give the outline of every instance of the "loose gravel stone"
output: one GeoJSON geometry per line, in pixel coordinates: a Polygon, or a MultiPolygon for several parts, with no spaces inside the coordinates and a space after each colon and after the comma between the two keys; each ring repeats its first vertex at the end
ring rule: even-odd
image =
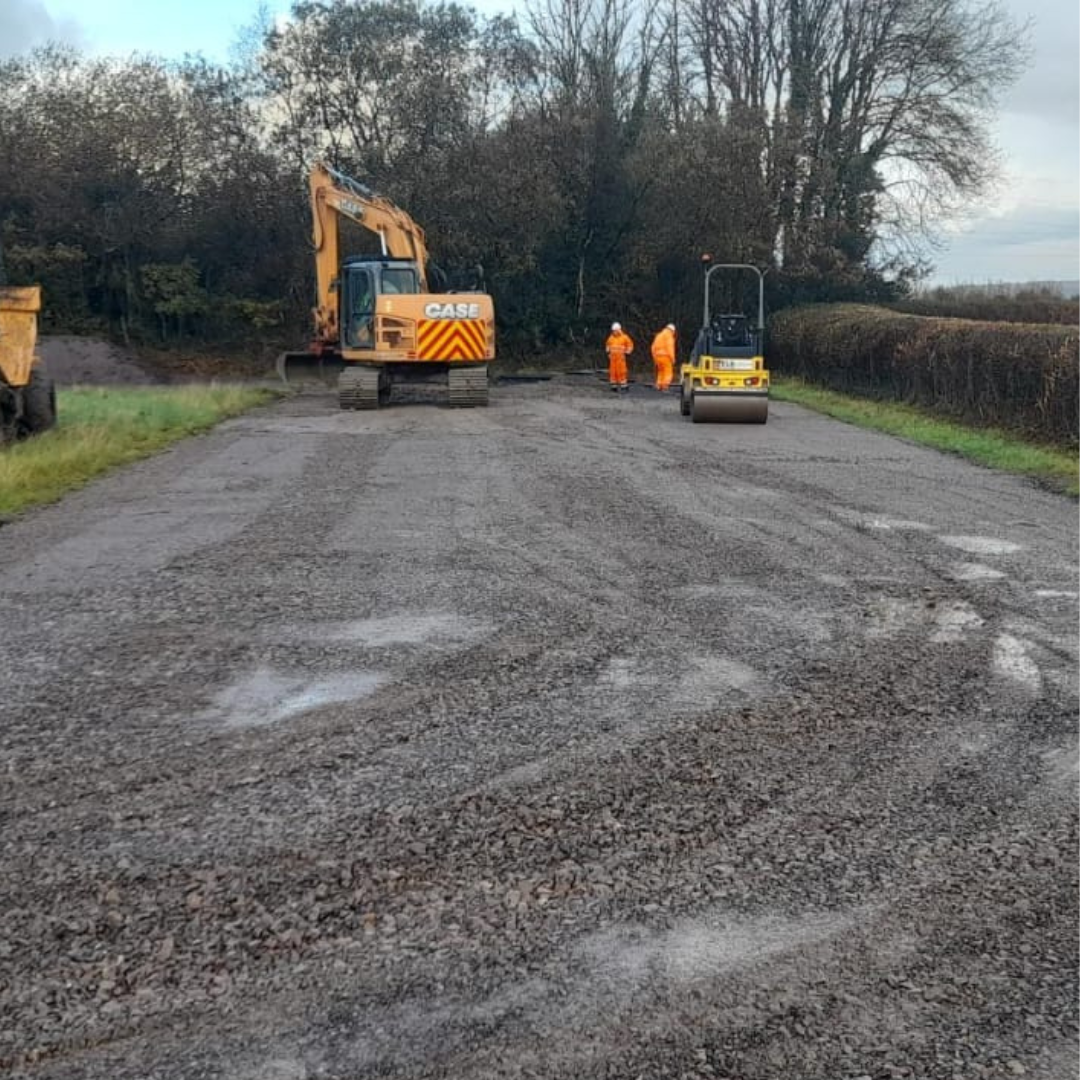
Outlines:
{"type": "Polygon", "coordinates": [[[420,393],[376,414],[339,413],[327,394],[299,395],[130,468],[0,530],[0,621],[8,663],[1,671],[0,1071],[35,1080],[298,1080],[370,1077],[944,1079],[1074,1076],[1077,1032],[1076,604],[1040,597],[1076,592],[1075,506],[1023,482],[779,404],[764,428],[686,424],[673,401],[639,388],[614,400],[589,379],[495,388],[490,409],[448,411],[420,393]],[[958,576],[956,537],[996,571],[958,576]],[[1023,652],[1023,678],[1000,658],[1005,646],[1023,652]]]}

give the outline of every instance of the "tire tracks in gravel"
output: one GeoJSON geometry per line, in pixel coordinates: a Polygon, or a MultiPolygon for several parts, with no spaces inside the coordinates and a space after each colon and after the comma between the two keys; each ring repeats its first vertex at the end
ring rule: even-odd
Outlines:
{"type": "MultiPolygon", "coordinates": [[[[609,799],[579,772],[558,782],[460,800],[450,816],[434,807],[402,808],[392,821],[354,823],[355,835],[376,839],[363,855],[345,839],[293,866],[297,892],[333,881],[334,858],[351,851],[351,880],[363,882],[357,910],[378,913],[365,930],[358,945],[335,936],[342,912],[318,936],[291,943],[292,968],[321,964],[327,1005],[305,1012],[296,991],[278,990],[277,1016],[302,1015],[282,1037],[311,1069],[347,1076],[387,1067],[411,1075],[608,1075],[614,1061],[629,1067],[622,1038],[650,1047],[674,1016],[711,1024],[732,1047],[714,1063],[754,1061],[755,1031],[770,1024],[793,1048],[805,1046],[795,1026],[835,1036],[839,1016],[852,1033],[847,1048],[852,1065],[868,1048],[855,1037],[860,1024],[895,997],[909,998],[906,1039],[946,1001],[973,1022],[983,1018],[992,988],[996,1007],[1005,1000],[983,969],[997,937],[1017,930],[987,917],[987,875],[1003,849],[1018,870],[1056,860],[1054,825],[1068,825],[1064,800],[1031,823],[1013,811],[969,803],[957,782],[929,784],[921,744],[934,719],[918,711],[922,683],[911,679],[893,688],[891,713],[877,718],[881,744],[873,762],[863,761],[867,732],[860,687],[836,701],[832,726],[821,725],[818,687],[809,687],[799,707],[723,716],[629,749],[609,763],[607,777],[621,804],[619,817],[606,811],[609,799]],[[524,951],[499,971],[480,947],[486,934],[507,935],[524,951]],[[374,970],[397,950],[428,970],[418,986],[413,973],[397,983],[374,970]],[[861,963],[843,975],[844,995],[823,1004],[815,991],[842,962],[836,951],[861,963]],[[793,738],[801,719],[827,738],[814,759],[793,738]],[[454,897],[436,926],[425,917],[435,895],[454,897]],[[505,1035],[530,1051],[496,1066],[505,1035]],[[810,834],[807,846],[778,857],[793,828],[810,834]],[[745,980],[721,961],[740,939],[745,980]],[[910,876],[908,852],[925,846],[934,837],[921,871],[910,876]],[[952,812],[947,833],[931,829],[943,799],[952,812]],[[362,1016],[367,1038],[353,1034],[347,1020],[362,1016]],[[835,769],[836,787],[823,791],[819,777],[835,769]],[[333,960],[320,949],[320,939],[335,944],[333,960]],[[477,867],[476,875],[463,878],[459,867],[477,867]]],[[[1067,933],[1049,948],[1039,925],[1058,905],[1074,903],[1064,879],[1057,890],[1007,914],[1029,925],[1026,967],[1048,977],[1066,977],[1067,933]]],[[[843,1040],[803,1075],[822,1075],[843,1061],[843,1040]]],[[[1002,800],[1024,790],[1024,780],[1004,775],[1002,800]]],[[[210,999],[191,1015],[208,1037],[210,999]]],[[[1032,990],[1016,972],[1016,1009],[1032,990]]],[[[227,917],[207,899],[201,918],[227,917]]],[[[229,871],[258,878],[256,866],[229,871]]],[[[218,1045],[219,1060],[238,1061],[218,1045]]]]}
{"type": "MultiPolygon", "coordinates": [[[[1075,684],[1069,680],[1068,597],[1035,597],[1038,588],[1066,592],[1067,542],[1041,527],[1035,540],[1007,521],[1056,520],[1056,501],[918,451],[914,468],[891,462],[900,445],[783,410],[766,430],[708,432],[671,422],[650,398],[609,401],[556,388],[499,394],[489,415],[406,408],[363,419],[318,416],[319,398],[290,403],[257,437],[304,439],[302,481],[206,548],[175,556],[154,576],[72,590],[66,671],[18,703],[17,723],[0,734],[19,766],[4,794],[5,905],[0,920],[0,1062],[49,1077],[669,1077],[958,1077],[1058,1074],[1075,1035],[1075,684]],[[340,676],[383,680],[267,726],[229,726],[238,697],[292,678],[300,695],[340,676]],[[1019,549],[978,556],[1003,577],[955,581],[957,550],[939,538],[970,535],[1019,549]],[[1035,688],[995,666],[1003,635],[1012,635],[1041,674],[1035,688]],[[717,484],[718,469],[747,438],[762,451],[756,474],[717,484]],[[953,500],[945,482],[976,476],[973,493],[953,500]],[[924,496],[876,495],[868,476],[924,496]]],[[[48,663],[44,618],[22,607],[15,640],[36,666],[48,663]]]]}

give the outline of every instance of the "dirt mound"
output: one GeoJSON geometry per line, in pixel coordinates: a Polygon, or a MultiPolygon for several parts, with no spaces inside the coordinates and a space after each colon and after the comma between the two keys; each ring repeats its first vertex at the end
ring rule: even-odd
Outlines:
{"type": "Polygon", "coordinates": [[[50,335],[39,338],[37,351],[50,375],[59,386],[82,385],[143,385],[163,382],[162,378],[147,371],[123,348],[101,339],[68,335],[50,335]]]}

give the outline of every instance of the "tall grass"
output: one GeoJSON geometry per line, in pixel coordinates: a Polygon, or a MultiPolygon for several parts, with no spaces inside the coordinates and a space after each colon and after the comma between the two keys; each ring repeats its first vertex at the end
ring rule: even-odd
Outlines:
{"type": "Polygon", "coordinates": [[[12,514],[38,504],[50,502],[110,468],[142,458],[181,438],[207,430],[216,423],[270,400],[274,392],[255,388],[202,385],[171,388],[76,388],[59,391],[57,428],[26,441],[0,447],[0,514],[12,514]]]}

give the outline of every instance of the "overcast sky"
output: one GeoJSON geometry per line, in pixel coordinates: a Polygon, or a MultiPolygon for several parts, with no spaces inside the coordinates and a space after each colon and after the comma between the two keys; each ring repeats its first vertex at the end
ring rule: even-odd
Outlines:
{"type": "MultiPolygon", "coordinates": [[[[1080,4],[1074,0],[1003,0],[1016,20],[1032,22],[1033,63],[1003,100],[995,135],[1003,154],[1005,175],[996,192],[949,230],[945,246],[934,255],[937,269],[933,280],[941,283],[1080,279],[1080,4]]],[[[125,54],[140,50],[170,57],[198,51],[212,59],[225,60],[239,30],[253,21],[259,0],[180,0],[170,3],[153,3],[148,0],[0,0],[0,58],[15,55],[52,40],[67,42],[94,54],[125,54]]],[[[515,7],[514,0],[472,0],[471,6],[487,14],[515,7]]],[[[287,11],[288,2],[270,0],[269,10],[287,11]]]]}

